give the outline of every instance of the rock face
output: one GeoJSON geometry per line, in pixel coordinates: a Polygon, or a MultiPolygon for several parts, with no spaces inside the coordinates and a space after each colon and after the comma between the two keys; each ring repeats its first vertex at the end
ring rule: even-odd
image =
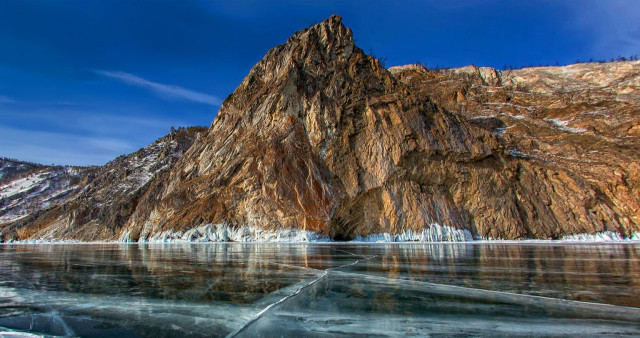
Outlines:
{"type": "Polygon", "coordinates": [[[294,34],[285,44],[273,48],[254,66],[235,92],[226,99],[209,129],[201,134],[178,160],[175,155],[187,148],[188,141],[176,151],[162,142],[163,155],[152,148],[106,165],[73,199],[11,224],[4,229],[20,238],[51,238],[147,240],[196,238],[241,238],[285,233],[291,229],[342,240],[389,232],[395,238],[435,236],[501,238],[559,238],[569,234],[611,231],[629,235],[640,230],[640,154],[639,79],[640,63],[583,64],[565,67],[534,68],[505,72],[472,66],[432,72],[416,64],[386,69],[356,46],[352,34],[337,16],[294,34]]]}
{"type": "MultiPolygon", "coordinates": [[[[574,122],[564,124],[564,115],[550,107],[547,115],[526,114],[545,130],[535,138],[545,141],[545,152],[558,146],[575,152],[602,149],[624,156],[626,166],[606,156],[606,163],[573,162],[562,152],[549,159],[520,144],[537,142],[526,133],[518,141],[507,139],[514,121],[529,121],[514,114],[521,102],[509,98],[529,85],[534,104],[548,106],[551,101],[564,100],[553,89],[590,91],[599,96],[594,87],[603,86],[627,99],[611,108],[637,122],[637,75],[615,80],[594,80],[594,75],[557,76],[534,69],[504,74],[489,68],[469,68],[433,73],[415,65],[387,70],[355,45],[351,31],[344,27],[336,15],[319,24],[294,34],[285,44],[273,48],[249,73],[233,94],[226,99],[208,132],[191,147],[169,173],[166,184],[144,198],[126,227],[132,239],[147,239],[162,231],[184,231],[203,224],[226,224],[272,230],[295,228],[314,231],[340,240],[376,233],[420,232],[434,223],[470,231],[477,236],[496,238],[556,238],[566,234],[610,230],[627,234],[638,230],[637,155],[632,150],[638,139],[625,138],[624,145],[599,138],[579,149],[583,136],[569,128],[587,128],[574,122]],[[503,86],[501,101],[473,94],[475,89],[503,86]],[[495,116],[512,113],[508,124],[501,117],[483,118],[489,109],[495,116]]],[[[603,78],[612,76],[606,66],[598,66],[603,78]]],[[[601,111],[594,100],[591,112],[601,111]]],[[[596,121],[598,114],[585,114],[596,121]]],[[[556,74],[564,74],[564,69],[557,68],[556,74]]]]}
{"type": "Polygon", "coordinates": [[[579,64],[562,67],[540,67],[500,72],[490,68],[467,67],[440,71],[429,71],[422,67],[393,67],[389,70],[413,92],[432,98],[437,104],[466,118],[467,122],[491,132],[513,160],[517,159],[516,194],[520,218],[534,237],[554,237],[574,233],[592,233],[610,230],[629,235],[638,230],[640,222],[640,95],[640,62],[624,62],[579,64]]]}
{"type": "Polygon", "coordinates": [[[119,236],[125,223],[136,208],[140,197],[162,177],[191,145],[197,136],[204,128],[192,127],[187,129],[180,129],[129,155],[119,157],[101,167],[51,167],[20,163],[0,168],[11,181],[10,186],[17,187],[21,181],[28,180],[34,183],[22,192],[3,199],[3,218],[0,222],[0,239],[7,240],[13,239],[70,240],[92,241],[99,240],[111,240],[119,236]],[[4,215],[16,215],[21,217],[8,217],[4,215]],[[25,207],[27,202],[31,203],[31,207],[25,207]],[[22,178],[17,177],[21,173],[22,178]]]}

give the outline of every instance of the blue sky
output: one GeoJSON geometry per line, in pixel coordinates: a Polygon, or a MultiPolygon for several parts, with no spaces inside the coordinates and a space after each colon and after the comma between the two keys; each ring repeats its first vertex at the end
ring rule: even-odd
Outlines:
{"type": "Polygon", "coordinates": [[[386,59],[387,66],[421,62],[426,65],[455,67],[471,64],[501,68],[505,65],[551,64],[640,54],[640,1],[630,0],[530,1],[373,1],[214,1],[194,0],[168,1],[114,0],[94,1],[0,0],[0,155],[48,164],[102,164],[122,154],[132,152],[166,134],[172,126],[209,125],[215,116],[221,101],[232,92],[249,70],[272,46],[283,43],[295,31],[321,21],[333,13],[341,15],[345,24],[353,29],[357,44],[367,52],[386,59]]]}

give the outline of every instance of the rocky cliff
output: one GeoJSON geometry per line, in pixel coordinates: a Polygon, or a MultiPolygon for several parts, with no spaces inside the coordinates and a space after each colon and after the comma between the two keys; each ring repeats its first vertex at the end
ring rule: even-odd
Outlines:
{"type": "MultiPolygon", "coordinates": [[[[432,71],[418,65],[386,68],[355,45],[352,32],[341,23],[340,17],[335,16],[295,34],[284,44],[271,49],[250,71],[238,88],[225,100],[210,128],[178,159],[114,209],[104,208],[81,212],[69,203],[47,216],[28,217],[12,225],[21,238],[50,236],[55,238],[148,240],[167,233],[178,238],[200,231],[216,238],[244,238],[236,230],[242,228],[273,232],[298,229],[340,240],[380,233],[398,234],[402,238],[413,238],[427,228],[440,234],[441,226],[468,230],[475,236],[487,238],[557,238],[568,234],[612,231],[627,235],[640,231],[639,111],[640,63],[583,64],[564,67],[531,68],[504,72],[477,67],[432,71]],[[43,219],[57,219],[53,222],[38,223],[43,219]]],[[[102,187],[111,185],[98,180],[88,193],[98,201],[102,187]]],[[[109,188],[103,196],[130,196],[130,192],[109,188]]]]}
{"type": "Polygon", "coordinates": [[[611,230],[627,234],[638,230],[638,182],[636,136],[629,132],[637,119],[637,63],[595,65],[600,74],[566,74],[571,67],[558,68],[554,71],[527,69],[504,74],[491,69],[466,68],[432,73],[418,66],[395,67],[389,71],[355,45],[351,31],[343,26],[339,17],[334,16],[319,24],[294,34],[285,44],[275,47],[252,69],[238,88],[225,101],[211,127],[173,167],[164,186],[140,202],[147,207],[134,213],[127,226],[133,240],[144,239],[164,230],[183,231],[202,224],[225,224],[273,230],[295,228],[326,234],[337,240],[381,232],[420,231],[433,223],[470,230],[474,235],[492,238],[555,238],[565,234],[611,230]],[[615,140],[580,123],[589,118],[602,129],[604,116],[615,115],[620,126],[615,140]],[[514,122],[526,126],[528,132],[515,133],[514,122]],[[577,120],[563,114],[570,111],[585,118],[577,120]],[[595,162],[592,151],[601,151],[601,161],[595,162]],[[584,94],[590,102],[574,101],[584,94]],[[547,109],[535,114],[534,105],[547,109]]]}
{"type": "Polygon", "coordinates": [[[540,67],[500,72],[490,68],[467,67],[440,71],[431,71],[416,65],[390,68],[394,76],[420,95],[431,97],[439,105],[464,117],[469,123],[491,132],[511,158],[517,159],[517,197],[519,214],[524,224],[539,224],[532,227],[532,234],[537,237],[554,237],[569,233],[611,230],[627,234],[637,231],[640,223],[640,147],[640,62],[624,62],[579,64],[561,67],[540,67]]]}

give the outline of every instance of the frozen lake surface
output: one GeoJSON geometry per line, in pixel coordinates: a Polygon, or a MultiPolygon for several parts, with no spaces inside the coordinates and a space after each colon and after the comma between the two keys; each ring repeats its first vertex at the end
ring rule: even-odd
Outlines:
{"type": "Polygon", "coordinates": [[[202,244],[78,244],[0,245],[0,335],[25,334],[98,337],[243,336],[420,336],[439,335],[512,336],[640,335],[640,244],[503,244],[499,243],[465,244],[272,244],[206,243],[202,244]]]}

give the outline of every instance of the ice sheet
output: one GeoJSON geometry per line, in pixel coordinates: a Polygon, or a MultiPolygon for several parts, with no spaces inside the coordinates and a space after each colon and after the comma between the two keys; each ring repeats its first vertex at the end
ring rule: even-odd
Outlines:
{"type": "Polygon", "coordinates": [[[175,243],[31,245],[0,245],[0,327],[5,331],[52,335],[107,336],[273,336],[343,336],[366,335],[418,336],[439,335],[508,336],[589,335],[595,333],[610,335],[640,335],[640,303],[637,299],[640,289],[640,245],[555,243],[514,245],[497,242],[445,243],[408,243],[175,243]]]}

